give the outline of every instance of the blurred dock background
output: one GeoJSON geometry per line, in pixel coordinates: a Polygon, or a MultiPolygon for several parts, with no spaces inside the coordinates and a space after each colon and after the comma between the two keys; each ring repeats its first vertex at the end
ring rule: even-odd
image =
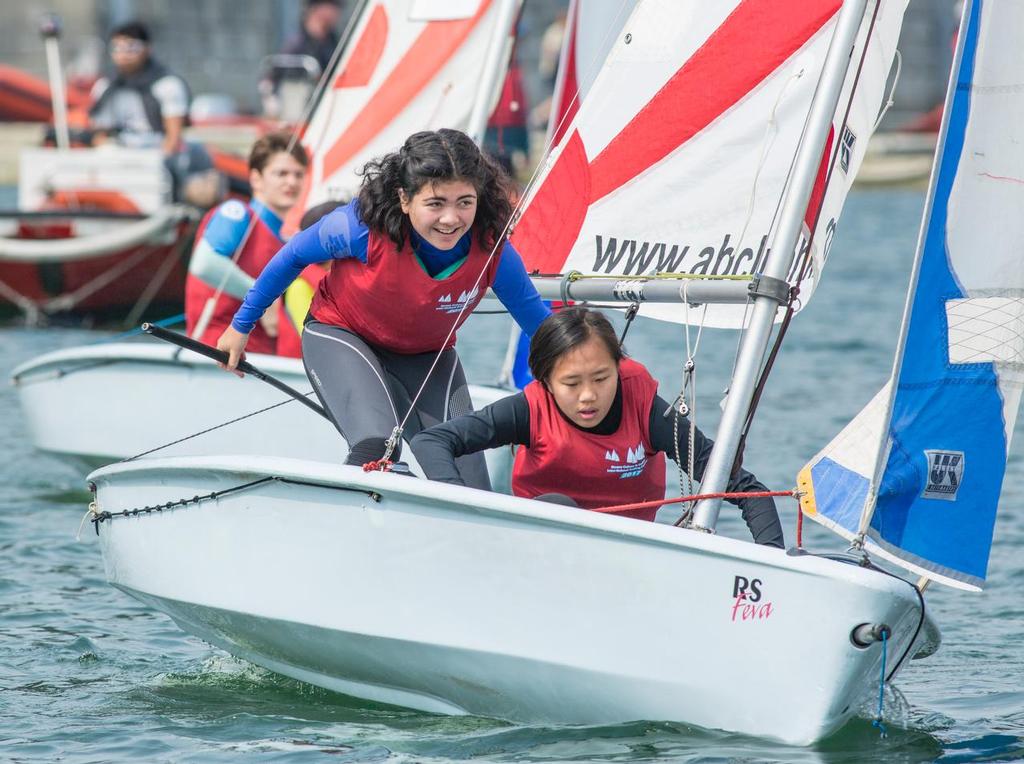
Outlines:
{"type": "MultiPolygon", "coordinates": [[[[283,42],[299,28],[303,4],[301,0],[51,0],[43,3],[17,3],[12,0],[0,4],[0,63],[46,80],[46,59],[38,28],[43,13],[56,13],[62,21],[61,57],[69,83],[87,87],[103,72],[108,61],[106,49],[108,31],[117,24],[134,19],[144,21],[152,31],[154,56],[188,81],[195,99],[194,108],[212,110],[214,117],[190,129],[195,139],[245,154],[258,129],[243,121],[233,122],[229,114],[259,115],[261,106],[257,85],[263,59],[280,50],[283,42]]],[[[900,164],[915,161],[927,175],[929,147],[934,144],[927,131],[909,136],[900,129],[914,124],[942,101],[952,55],[952,43],[958,19],[958,0],[911,0],[905,20],[900,45],[902,64],[893,107],[885,117],[874,154],[887,156],[889,170],[880,171],[870,156],[861,174],[866,182],[887,182],[889,173],[898,179],[911,169],[900,164]]],[[[565,10],[568,0],[525,0],[516,54],[522,70],[528,109],[546,99],[545,78],[538,70],[543,33],[565,10]]],[[[15,184],[18,152],[23,146],[40,144],[45,128],[40,124],[0,121],[0,185],[15,184]]],[[[343,0],[339,31],[343,29],[357,1],[343,0]]],[[[533,125],[534,153],[542,150],[543,126],[533,125]]]]}

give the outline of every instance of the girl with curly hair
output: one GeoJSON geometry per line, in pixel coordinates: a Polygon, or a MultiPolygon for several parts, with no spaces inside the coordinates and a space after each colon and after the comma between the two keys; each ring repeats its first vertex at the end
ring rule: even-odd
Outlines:
{"type": "MultiPolygon", "coordinates": [[[[549,312],[530,281],[520,258],[505,236],[512,210],[510,182],[500,167],[459,130],[443,129],[412,134],[400,149],[367,164],[358,197],[294,237],[265,268],[216,346],[229,354],[228,370],[235,370],[251,330],[262,314],[308,264],[334,259],[330,273],[321,281],[302,334],[303,362],[320,400],[349,445],[348,464],[360,465],[383,457],[391,431],[409,414],[403,434],[409,439],[420,430],[472,410],[465,376],[455,348],[455,331],[479,303],[488,288],[492,288],[525,333],[530,336],[549,312]],[[410,404],[424,386],[411,413],[410,404]]],[[[460,458],[458,468],[467,485],[487,489],[489,482],[482,453],[460,458]]]]}

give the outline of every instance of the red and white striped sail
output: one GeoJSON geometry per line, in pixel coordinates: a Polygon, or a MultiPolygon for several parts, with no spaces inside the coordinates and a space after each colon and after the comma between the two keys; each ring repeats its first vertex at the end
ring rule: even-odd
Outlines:
{"type": "MultiPolygon", "coordinates": [[[[513,238],[529,269],[549,273],[640,275],[665,271],[734,276],[759,272],[767,257],[778,207],[835,24],[841,0],[639,0],[572,123],[532,190],[513,238]]],[[[842,206],[861,161],[887,89],[887,81],[907,0],[878,0],[868,5],[814,192],[805,218],[811,237],[812,266],[802,285],[801,302],[806,304],[826,258],[842,206]]],[[[745,318],[744,306],[710,305],[704,322],[710,326],[739,327],[745,318]]],[[[683,322],[684,306],[644,306],[644,314],[683,322]]]]}
{"type": "Polygon", "coordinates": [[[412,132],[449,127],[482,132],[503,75],[520,0],[374,0],[365,4],[301,139],[312,157],[307,195],[296,208],[297,214],[322,201],[354,196],[361,178],[356,174],[368,160],[398,148],[412,132]],[[483,112],[479,125],[469,125],[471,115],[483,112]]]}

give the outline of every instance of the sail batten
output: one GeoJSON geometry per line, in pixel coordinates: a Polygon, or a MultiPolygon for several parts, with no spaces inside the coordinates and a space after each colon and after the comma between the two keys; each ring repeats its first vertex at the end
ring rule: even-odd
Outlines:
{"type": "Polygon", "coordinates": [[[936,165],[924,220],[890,394],[884,391],[800,473],[809,486],[804,512],[844,535],[863,535],[867,548],[916,572],[952,586],[977,590],[984,583],[1007,454],[1024,380],[1024,226],[1019,211],[1024,203],[1024,185],[1004,182],[1024,170],[1024,147],[1012,135],[1012,127],[1024,119],[1024,93],[1011,30],[1024,29],[1024,5],[976,0],[965,7],[936,165]],[[854,484],[865,489],[856,528],[851,524],[851,502],[861,501],[861,494],[849,490],[854,484]]]}

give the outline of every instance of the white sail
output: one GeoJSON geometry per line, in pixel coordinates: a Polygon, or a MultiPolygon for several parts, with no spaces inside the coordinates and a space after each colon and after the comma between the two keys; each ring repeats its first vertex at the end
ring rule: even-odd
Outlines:
{"type": "MultiPolygon", "coordinates": [[[[574,120],[531,193],[513,239],[529,268],[544,273],[612,274],[630,276],[663,272],[737,277],[758,272],[766,260],[776,214],[841,3],[836,0],[704,0],[644,0],[638,3],[574,120]]],[[[840,211],[878,116],[906,5],[905,0],[872,2],[862,24],[828,146],[806,218],[814,233],[810,250],[812,263],[802,286],[801,304],[806,304],[828,252],[840,211]]],[[[743,322],[744,306],[710,306],[706,324],[735,328],[743,322]]],[[[680,306],[644,306],[644,313],[682,322],[685,312],[680,306]]]]}
{"type": "Polygon", "coordinates": [[[1024,148],[1013,128],[1024,120],[1024,70],[1015,38],[1024,27],[1024,4],[977,0],[966,3],[929,198],[923,222],[894,379],[859,416],[800,472],[804,512],[846,537],[866,534],[867,548],[927,577],[959,588],[978,589],[984,581],[1007,454],[1024,382],[1024,148]]]}
{"type": "Polygon", "coordinates": [[[301,140],[313,158],[306,196],[296,207],[297,214],[322,201],[352,197],[358,189],[360,168],[370,159],[397,149],[412,132],[450,127],[482,133],[483,125],[497,95],[506,62],[519,0],[378,0],[365,4],[336,67],[332,71],[301,140]],[[479,125],[469,124],[474,113],[484,114],[479,125]]]}

